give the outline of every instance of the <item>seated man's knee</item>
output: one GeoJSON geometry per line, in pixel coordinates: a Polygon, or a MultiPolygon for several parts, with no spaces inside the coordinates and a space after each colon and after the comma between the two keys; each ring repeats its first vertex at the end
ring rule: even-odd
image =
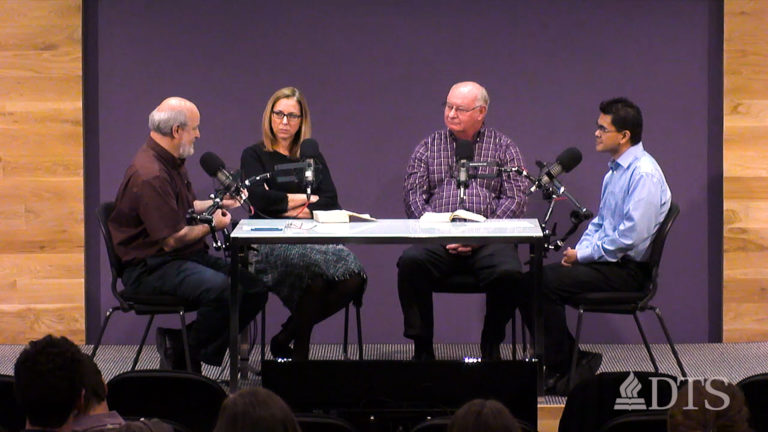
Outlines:
{"type": "Polygon", "coordinates": [[[200,302],[210,303],[213,302],[227,302],[230,285],[229,280],[226,274],[212,270],[201,275],[196,284],[198,286],[197,291],[197,296],[200,302]]]}
{"type": "Polygon", "coordinates": [[[420,249],[411,247],[405,250],[402,254],[398,260],[397,265],[399,272],[403,272],[418,271],[424,268],[424,257],[420,249]]]}

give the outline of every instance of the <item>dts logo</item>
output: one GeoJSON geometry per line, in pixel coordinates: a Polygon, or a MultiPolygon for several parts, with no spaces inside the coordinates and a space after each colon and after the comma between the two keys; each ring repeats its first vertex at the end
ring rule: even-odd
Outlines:
{"type": "Polygon", "coordinates": [[[630,372],[627,378],[621,385],[619,389],[620,396],[615,400],[614,409],[627,411],[638,410],[664,410],[670,408],[680,396],[687,397],[688,403],[683,409],[693,410],[698,409],[692,404],[693,396],[693,386],[688,386],[688,395],[678,395],[678,385],[684,381],[701,381],[706,391],[716,398],[712,400],[719,400],[723,403],[713,405],[706,399],[705,404],[706,409],[715,411],[722,410],[728,407],[730,403],[730,396],[714,388],[711,384],[716,381],[728,383],[727,379],[721,377],[709,378],[683,378],[673,379],[665,377],[648,377],[651,384],[651,400],[647,401],[639,395],[642,385],[634,374],[630,372]],[[665,390],[671,392],[671,399],[667,405],[659,405],[659,396],[663,386],[669,386],[665,390]]]}

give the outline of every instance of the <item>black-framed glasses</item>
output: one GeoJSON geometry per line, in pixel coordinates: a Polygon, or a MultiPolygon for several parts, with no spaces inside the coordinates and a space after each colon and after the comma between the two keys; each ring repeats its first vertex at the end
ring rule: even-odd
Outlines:
{"type": "Polygon", "coordinates": [[[601,135],[609,133],[621,133],[621,131],[615,130],[610,130],[604,126],[602,125],[597,125],[596,131],[601,135]]]}
{"type": "Polygon", "coordinates": [[[303,115],[292,113],[287,113],[280,111],[272,111],[272,115],[276,120],[280,120],[281,121],[285,118],[287,117],[289,121],[294,121],[299,120],[302,116],[303,115]]]}
{"type": "Polygon", "coordinates": [[[449,112],[455,110],[457,114],[461,115],[466,114],[485,105],[478,105],[471,108],[467,108],[454,105],[445,101],[441,105],[444,109],[449,112]]]}

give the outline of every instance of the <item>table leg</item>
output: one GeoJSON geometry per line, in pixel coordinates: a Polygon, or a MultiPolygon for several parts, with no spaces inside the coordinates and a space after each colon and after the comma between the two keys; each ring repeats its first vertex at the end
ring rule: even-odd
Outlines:
{"type": "Polygon", "coordinates": [[[239,385],[239,344],[238,346],[239,339],[238,335],[239,331],[239,309],[238,305],[239,283],[240,260],[243,249],[232,240],[230,247],[231,247],[230,264],[230,285],[229,308],[229,346],[230,368],[230,385],[229,387],[230,393],[237,392],[239,385]]]}

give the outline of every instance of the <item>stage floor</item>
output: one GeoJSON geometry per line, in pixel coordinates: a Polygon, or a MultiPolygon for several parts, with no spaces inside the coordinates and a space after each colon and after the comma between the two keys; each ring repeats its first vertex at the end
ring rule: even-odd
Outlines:
{"type": "MultiPolygon", "coordinates": [[[[768,372],[768,342],[750,343],[698,344],[681,344],[677,346],[689,377],[723,377],[734,382],[755,374],[768,372]]],[[[603,353],[603,362],[599,371],[652,370],[652,366],[642,345],[585,344],[582,348],[603,353]]],[[[106,380],[129,369],[137,346],[133,345],[103,345],[99,350],[96,360],[106,380]]],[[[412,346],[408,344],[364,344],[365,359],[398,360],[408,360],[412,355],[412,346]]],[[[479,356],[479,344],[437,344],[435,348],[438,359],[453,360],[479,356]]],[[[343,358],[341,344],[314,344],[311,348],[310,359],[339,360],[343,358]]],[[[13,365],[23,345],[0,345],[0,374],[13,374],[13,365]]],[[[655,343],[652,347],[662,372],[680,375],[667,345],[655,343]]],[[[154,345],[147,345],[143,352],[138,367],[144,370],[158,368],[159,358],[154,345]]],[[[223,383],[228,377],[228,360],[225,359],[224,368],[203,365],[203,374],[223,383]]],[[[258,370],[260,366],[259,346],[255,346],[249,362],[252,370],[258,370]]],[[[563,405],[565,398],[548,396],[540,399],[540,405],[563,405]]],[[[512,359],[511,345],[502,345],[502,358],[512,359]]],[[[243,386],[259,384],[258,376],[251,374],[249,379],[242,381],[243,386]]],[[[357,345],[350,345],[350,358],[357,359],[357,345]]],[[[81,346],[85,352],[91,353],[92,345],[81,346]]],[[[267,350],[267,359],[272,358],[267,350]]]]}

